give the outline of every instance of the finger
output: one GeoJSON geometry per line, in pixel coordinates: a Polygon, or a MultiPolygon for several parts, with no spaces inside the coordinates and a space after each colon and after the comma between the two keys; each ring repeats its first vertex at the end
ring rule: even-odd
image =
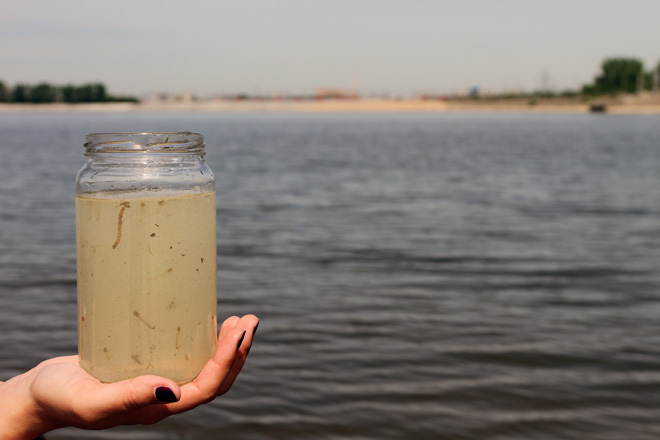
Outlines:
{"type": "Polygon", "coordinates": [[[220,395],[224,394],[229,391],[235,380],[242,369],[251,348],[259,321],[257,317],[253,315],[246,315],[236,326],[240,328],[245,328],[246,332],[235,359],[227,377],[223,382],[217,394],[220,395]]]}
{"type": "MultiPolygon", "coordinates": [[[[259,320],[256,316],[249,314],[237,320],[232,318],[226,321],[227,326],[234,325],[234,329],[243,330],[242,335],[237,345],[237,352],[225,378],[216,389],[214,398],[227,392],[242,369],[251,346],[254,333],[259,322],[259,320]]],[[[223,337],[222,332],[219,338],[219,344],[222,344],[223,337]]],[[[219,353],[219,349],[213,357],[217,359],[219,353]]]]}
{"type": "Polygon", "coordinates": [[[220,329],[218,340],[220,340],[228,334],[236,325],[239,321],[241,319],[237,316],[231,316],[224,321],[220,329]]]}
{"type": "Polygon", "coordinates": [[[218,347],[214,355],[205,365],[197,377],[191,382],[181,387],[181,400],[177,403],[169,407],[176,412],[180,412],[185,411],[212,400],[217,396],[217,391],[227,377],[231,369],[238,352],[238,346],[244,336],[245,330],[238,328],[234,328],[219,342],[218,347]]]}

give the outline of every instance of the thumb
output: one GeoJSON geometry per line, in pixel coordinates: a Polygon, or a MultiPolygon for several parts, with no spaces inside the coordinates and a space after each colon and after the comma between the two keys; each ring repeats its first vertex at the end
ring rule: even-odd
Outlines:
{"type": "Polygon", "coordinates": [[[145,375],[131,379],[105,385],[103,388],[104,398],[99,400],[109,403],[114,407],[110,410],[120,412],[122,411],[136,409],[155,404],[169,403],[178,401],[181,396],[181,391],[179,386],[173,381],[163,377],[151,375],[145,375]]]}

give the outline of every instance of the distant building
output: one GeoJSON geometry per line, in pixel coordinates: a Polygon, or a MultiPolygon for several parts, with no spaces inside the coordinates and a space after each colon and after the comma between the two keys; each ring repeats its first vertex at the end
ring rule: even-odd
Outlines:
{"type": "Polygon", "coordinates": [[[198,97],[189,91],[183,91],[185,92],[175,93],[164,92],[152,94],[147,100],[152,102],[173,103],[173,102],[188,103],[199,100],[198,97]]]}
{"type": "Polygon", "coordinates": [[[320,87],[315,90],[315,99],[318,100],[334,99],[343,100],[353,100],[358,98],[358,94],[353,91],[351,91],[340,89],[320,87]]]}
{"type": "Polygon", "coordinates": [[[422,101],[445,101],[449,98],[445,95],[435,94],[431,94],[427,93],[425,94],[421,94],[417,96],[417,100],[418,99],[422,101]]]}

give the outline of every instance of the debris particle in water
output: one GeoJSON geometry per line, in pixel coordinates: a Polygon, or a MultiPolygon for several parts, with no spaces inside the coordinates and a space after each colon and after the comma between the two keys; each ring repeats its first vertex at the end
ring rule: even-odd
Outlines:
{"type": "Polygon", "coordinates": [[[112,247],[115,250],[121,240],[122,232],[123,215],[126,208],[130,208],[130,202],[124,202],[120,204],[121,208],[118,215],[118,230],[116,239],[112,247]]]}
{"type": "Polygon", "coordinates": [[[146,325],[153,330],[154,329],[156,328],[155,325],[150,324],[150,323],[143,318],[137,310],[133,310],[133,315],[146,325]]]}

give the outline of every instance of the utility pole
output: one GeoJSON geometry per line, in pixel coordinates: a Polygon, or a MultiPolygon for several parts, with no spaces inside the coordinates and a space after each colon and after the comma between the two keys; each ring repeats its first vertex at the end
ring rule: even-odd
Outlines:
{"type": "Polygon", "coordinates": [[[541,79],[541,91],[545,92],[550,91],[550,82],[549,75],[547,71],[543,71],[541,79]]]}

